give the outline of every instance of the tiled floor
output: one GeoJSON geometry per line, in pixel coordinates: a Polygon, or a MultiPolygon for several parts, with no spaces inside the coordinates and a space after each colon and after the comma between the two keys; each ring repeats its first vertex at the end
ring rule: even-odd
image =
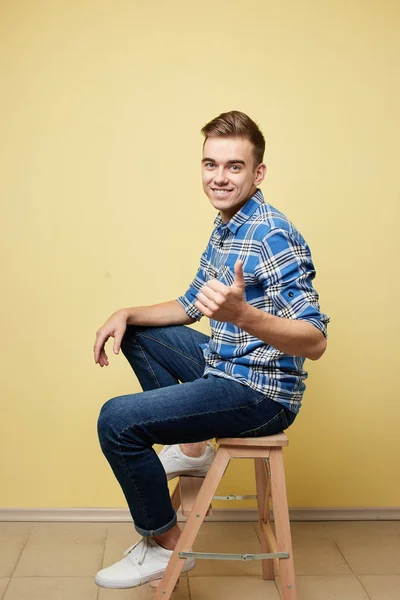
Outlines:
{"type": "MultiPolygon", "coordinates": [[[[93,576],[100,569],[120,559],[123,551],[140,537],[129,523],[17,523],[0,522],[0,600],[151,600],[154,596],[149,586],[125,590],[108,590],[96,587],[93,576]]],[[[400,521],[359,521],[355,522],[292,522],[295,567],[299,600],[400,600],[400,521]]],[[[280,600],[275,582],[261,580],[261,562],[213,561],[198,560],[195,569],[181,578],[179,590],[173,594],[173,600],[280,600]]],[[[256,523],[211,522],[203,524],[194,547],[196,551],[243,553],[260,552],[256,523]]]]}

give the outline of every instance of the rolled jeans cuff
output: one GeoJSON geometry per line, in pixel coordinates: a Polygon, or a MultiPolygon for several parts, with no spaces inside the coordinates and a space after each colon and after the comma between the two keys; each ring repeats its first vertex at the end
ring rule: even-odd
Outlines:
{"type": "Polygon", "coordinates": [[[160,535],[167,532],[168,530],[172,529],[177,522],[177,516],[175,512],[173,519],[167,524],[163,526],[153,530],[146,530],[141,528],[135,524],[134,525],[137,532],[144,537],[152,537],[160,535]]]}

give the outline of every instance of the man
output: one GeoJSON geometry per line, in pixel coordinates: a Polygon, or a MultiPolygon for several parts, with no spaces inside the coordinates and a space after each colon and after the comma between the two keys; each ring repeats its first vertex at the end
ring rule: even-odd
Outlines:
{"type": "MultiPolygon", "coordinates": [[[[101,447],[125,495],[136,529],[144,538],[127,550],[123,559],[96,574],[96,582],[99,586],[118,588],[133,587],[162,576],[180,534],[168,492],[167,479],[182,473],[205,475],[215,452],[207,440],[217,437],[263,436],[280,432],[292,424],[299,410],[307,376],[303,368],[304,358],[317,359],[325,352],[327,316],[320,312],[317,294],[312,285],[315,272],[308,246],[301,235],[282,213],[265,202],[259,186],[265,177],[266,167],[263,161],[265,140],[257,125],[244,113],[232,111],[218,116],[205,126],[202,165],[203,188],[211,203],[219,212],[214,222],[215,227],[200,261],[200,267],[187,292],[175,300],[151,306],[122,309],[113,314],[97,332],[94,350],[95,360],[101,367],[109,365],[104,343],[114,337],[114,354],[121,348],[145,391],[111,399],[102,408],[98,422],[98,430],[101,447]],[[204,315],[210,319],[211,337],[186,327],[204,315]],[[154,443],[167,445],[158,457],[153,448],[154,443]]],[[[183,571],[193,568],[194,560],[187,559],[183,571]]]]}

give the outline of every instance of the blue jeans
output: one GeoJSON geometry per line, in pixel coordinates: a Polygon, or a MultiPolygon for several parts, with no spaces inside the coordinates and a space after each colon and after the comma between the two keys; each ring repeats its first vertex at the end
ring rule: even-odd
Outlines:
{"type": "Polygon", "coordinates": [[[116,397],[107,401],[102,407],[98,420],[98,433],[101,447],[124,493],[136,529],[142,536],[155,536],[166,532],[175,525],[177,518],[171,504],[165,471],[152,445],[199,442],[216,437],[248,437],[275,434],[287,428],[294,420],[296,415],[267,396],[237,381],[209,374],[203,375],[205,363],[199,344],[209,341],[209,336],[183,325],[158,327],[152,327],[128,325],[122,341],[121,348],[140,382],[143,392],[116,397]]]}

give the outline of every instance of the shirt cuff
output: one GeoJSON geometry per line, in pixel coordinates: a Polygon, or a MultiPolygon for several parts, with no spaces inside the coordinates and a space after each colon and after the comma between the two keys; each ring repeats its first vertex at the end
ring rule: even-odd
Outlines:
{"type": "Polygon", "coordinates": [[[301,316],[297,319],[299,320],[303,320],[308,322],[313,325],[322,332],[325,338],[329,337],[328,336],[327,331],[327,323],[329,323],[330,319],[323,321],[317,318],[309,317],[302,318],[301,316]]]}
{"type": "Polygon", "coordinates": [[[177,298],[176,299],[176,300],[184,309],[187,315],[196,320],[196,321],[200,321],[200,320],[204,315],[195,307],[193,303],[189,302],[185,296],[181,296],[177,298]]]}

